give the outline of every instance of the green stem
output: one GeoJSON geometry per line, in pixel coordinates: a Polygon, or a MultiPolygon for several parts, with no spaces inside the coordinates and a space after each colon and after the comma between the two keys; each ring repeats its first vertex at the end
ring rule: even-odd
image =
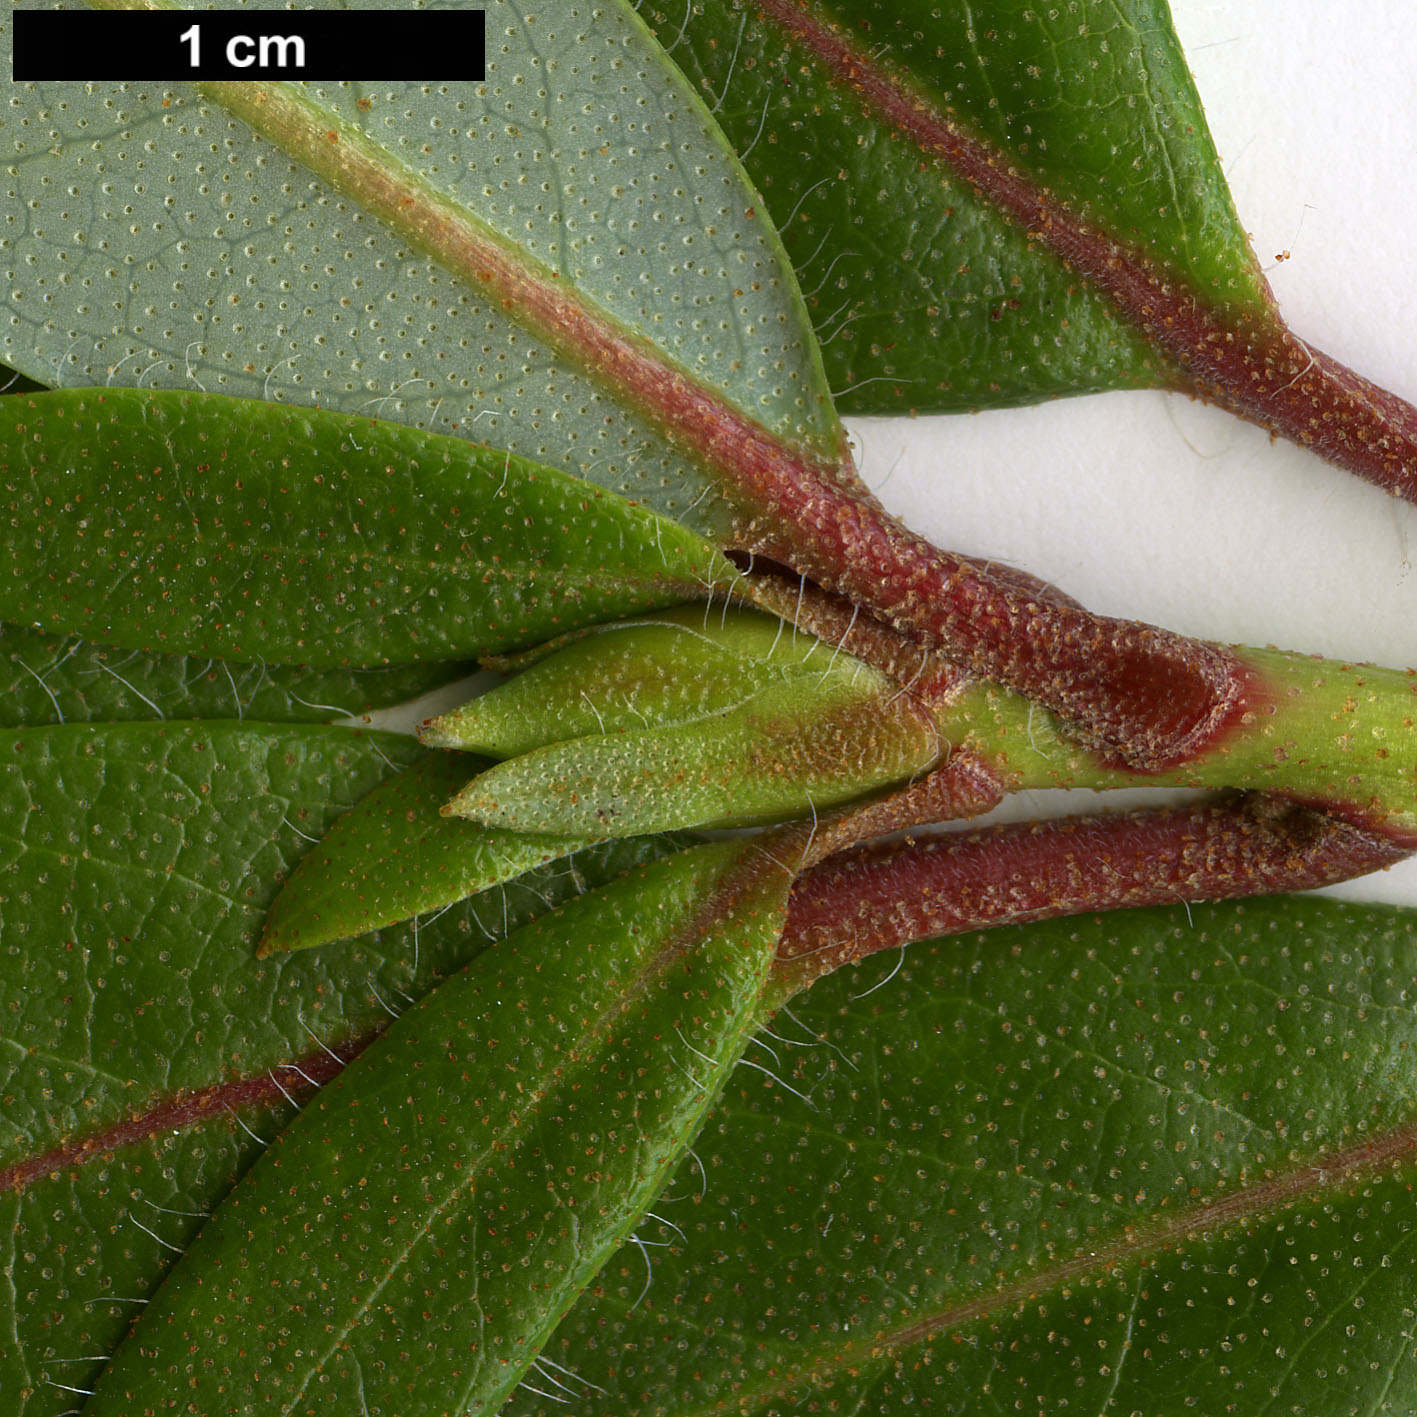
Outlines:
{"type": "Polygon", "coordinates": [[[1231,733],[1184,767],[1159,775],[1142,774],[1075,743],[1058,718],[1020,695],[991,684],[971,681],[935,711],[942,732],[955,748],[971,751],[997,772],[1004,790],[1162,786],[1264,790],[1327,809],[1404,845],[1417,845],[1417,673],[1350,664],[1278,651],[1246,648],[1235,652],[1253,681],[1231,733]]]}

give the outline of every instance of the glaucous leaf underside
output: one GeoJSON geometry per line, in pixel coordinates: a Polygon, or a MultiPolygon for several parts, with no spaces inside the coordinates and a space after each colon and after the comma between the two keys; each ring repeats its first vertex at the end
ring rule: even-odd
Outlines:
{"type": "MultiPolygon", "coordinates": [[[[726,512],[689,448],[672,448],[644,415],[527,332],[499,302],[486,300],[359,209],[359,192],[337,193],[189,87],[16,85],[17,108],[0,125],[14,152],[0,200],[31,215],[1,263],[12,305],[0,328],[0,356],[50,385],[138,384],[273,399],[390,418],[491,443],[587,477],[700,527],[722,529],[726,512]],[[119,300],[94,299],[94,291],[122,290],[119,300]]],[[[334,126],[351,124],[416,173],[423,196],[464,207],[498,248],[516,252],[532,284],[584,295],[614,338],[629,332],[784,439],[836,459],[844,446],[801,300],[779,241],[731,149],[688,84],[625,3],[526,15],[509,0],[493,0],[486,8],[487,76],[484,84],[314,84],[305,91],[334,126]]],[[[377,8],[376,0],[323,1],[312,8],[377,8]]]]}

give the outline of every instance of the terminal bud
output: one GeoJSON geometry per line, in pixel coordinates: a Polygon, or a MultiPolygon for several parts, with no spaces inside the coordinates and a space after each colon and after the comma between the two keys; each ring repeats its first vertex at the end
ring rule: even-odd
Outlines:
{"type": "Polygon", "coordinates": [[[432,746],[462,748],[506,760],[471,781],[444,811],[513,831],[608,837],[691,827],[745,826],[806,815],[900,783],[934,767],[942,750],[935,722],[894,681],[864,663],[770,616],[748,611],[708,612],[700,605],[592,632],[542,658],[508,683],[425,726],[421,737],[432,746]]]}

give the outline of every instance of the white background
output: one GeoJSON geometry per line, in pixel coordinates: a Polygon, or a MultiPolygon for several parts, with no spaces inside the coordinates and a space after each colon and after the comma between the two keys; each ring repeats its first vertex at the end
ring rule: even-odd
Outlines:
{"type": "MultiPolygon", "coordinates": [[[[1417,663],[1417,511],[1230,415],[1179,396],[1118,392],[1023,410],[918,420],[859,420],[852,425],[866,479],[894,511],[941,546],[998,557],[1045,576],[1098,611],[1145,620],[1218,641],[1275,645],[1400,668],[1417,663]]],[[[1405,0],[1334,6],[1330,0],[1172,0],[1174,15],[1239,212],[1286,317],[1299,336],[1405,397],[1417,400],[1417,201],[1417,2],[1405,0]]],[[[1351,897],[1417,903],[1416,861],[1337,890],[1351,897]]],[[[1026,794],[1006,811],[1013,817],[1091,808],[1092,794],[1026,794]]]]}

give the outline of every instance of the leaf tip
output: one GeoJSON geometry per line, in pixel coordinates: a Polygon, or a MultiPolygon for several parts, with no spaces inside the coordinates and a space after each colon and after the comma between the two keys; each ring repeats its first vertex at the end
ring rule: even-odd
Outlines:
{"type": "Polygon", "coordinates": [[[420,744],[430,748],[455,748],[460,746],[451,740],[452,736],[448,731],[445,721],[448,715],[440,715],[423,721],[416,729],[416,735],[420,744]]]}

